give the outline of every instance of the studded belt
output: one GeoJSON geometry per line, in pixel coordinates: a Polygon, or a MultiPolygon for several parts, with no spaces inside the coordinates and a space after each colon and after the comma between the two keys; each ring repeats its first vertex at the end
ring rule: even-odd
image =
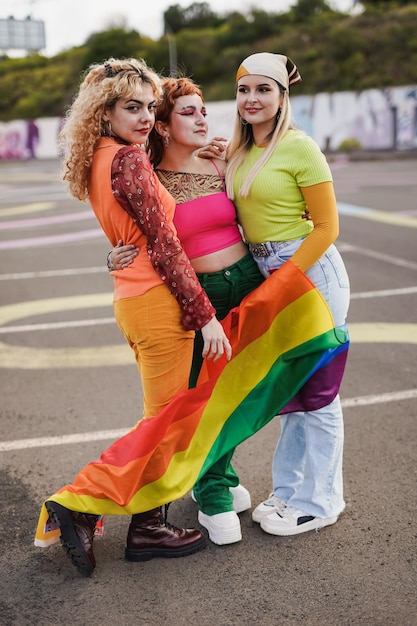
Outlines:
{"type": "Polygon", "coordinates": [[[250,243],[248,246],[250,251],[253,256],[260,257],[265,257],[269,256],[273,254],[282,248],[288,245],[289,242],[285,241],[280,241],[276,242],[270,242],[258,243],[254,244],[250,243]]]}

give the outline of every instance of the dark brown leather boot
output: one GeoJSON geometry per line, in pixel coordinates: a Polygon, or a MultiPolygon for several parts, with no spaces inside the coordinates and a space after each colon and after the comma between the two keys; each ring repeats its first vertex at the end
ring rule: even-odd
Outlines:
{"type": "Polygon", "coordinates": [[[95,527],[98,517],[97,515],[79,513],[72,511],[61,505],[52,501],[47,501],[45,504],[49,515],[52,520],[59,525],[61,533],[60,541],[69,558],[81,574],[86,577],[90,576],[94,570],[96,562],[93,552],[93,543],[95,527]]]}
{"type": "Polygon", "coordinates": [[[181,557],[190,555],[206,547],[206,540],[203,534],[197,529],[181,529],[167,523],[163,516],[161,506],[147,512],[133,515],[128,532],[125,558],[129,561],[146,561],[156,557],[181,557]]]}

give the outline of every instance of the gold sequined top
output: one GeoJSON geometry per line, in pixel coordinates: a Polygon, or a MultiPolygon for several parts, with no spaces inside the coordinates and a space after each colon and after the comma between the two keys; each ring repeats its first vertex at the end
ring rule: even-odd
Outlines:
{"type": "Polygon", "coordinates": [[[177,204],[183,203],[198,198],[218,192],[224,191],[224,184],[222,178],[217,174],[202,174],[175,172],[161,169],[157,169],[156,174],[160,181],[174,198],[177,204]]]}

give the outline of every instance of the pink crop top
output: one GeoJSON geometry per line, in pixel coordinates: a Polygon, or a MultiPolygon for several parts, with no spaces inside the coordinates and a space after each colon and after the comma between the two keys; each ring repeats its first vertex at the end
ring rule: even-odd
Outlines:
{"type": "Polygon", "coordinates": [[[242,240],[237,224],[235,207],[224,191],[192,200],[181,204],[177,204],[174,216],[174,223],[176,227],[178,236],[187,255],[190,260],[194,258],[206,255],[228,247],[242,240]]]}
{"type": "MultiPolygon", "coordinates": [[[[158,169],[156,172],[161,181],[177,202],[173,220],[181,243],[189,259],[206,255],[228,247],[242,240],[242,237],[237,224],[236,211],[234,205],[225,192],[223,180],[219,172],[219,175],[180,173],[158,169]]],[[[213,167],[217,168],[213,161],[213,167]]]]}

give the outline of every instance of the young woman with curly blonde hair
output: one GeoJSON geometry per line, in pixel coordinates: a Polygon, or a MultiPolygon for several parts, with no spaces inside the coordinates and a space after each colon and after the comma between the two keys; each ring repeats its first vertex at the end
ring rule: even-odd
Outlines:
{"type": "MultiPolygon", "coordinates": [[[[68,183],[70,193],[81,201],[89,201],[108,240],[114,246],[121,240],[135,245],[140,251],[127,269],[114,271],[114,313],[118,326],[134,352],[142,381],[145,419],[153,417],[179,393],[187,388],[195,331],[201,330],[204,342],[202,353],[209,358],[231,357],[230,344],[207,296],[200,284],[176,234],[172,219],[176,202],[156,178],[144,146],[155,121],[155,108],[161,96],[160,77],[141,60],[111,60],[90,66],[68,114],[60,138],[64,156],[64,178],[68,183]]],[[[133,515],[129,528],[125,555],[128,560],[141,561],[157,556],[185,556],[205,547],[205,538],[199,530],[178,529],[166,523],[159,507],[148,512],[133,515]]],[[[97,516],[70,510],[52,501],[47,501],[46,507],[51,518],[60,525],[62,543],[73,563],[83,575],[89,576],[96,566],[92,546],[97,516]]]]}

